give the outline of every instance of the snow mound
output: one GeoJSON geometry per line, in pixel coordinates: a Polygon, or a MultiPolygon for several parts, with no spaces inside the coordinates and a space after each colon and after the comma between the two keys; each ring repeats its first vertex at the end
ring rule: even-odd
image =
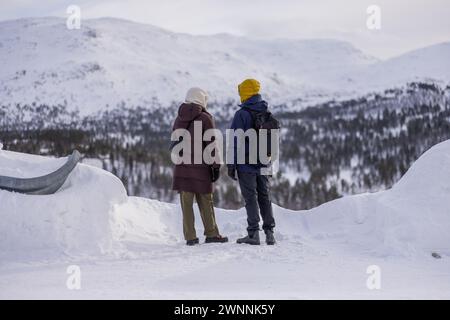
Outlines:
{"type": "Polygon", "coordinates": [[[395,186],[389,190],[371,194],[364,194],[347,197],[327,203],[309,211],[300,225],[292,217],[288,228],[299,227],[300,231],[314,239],[328,239],[341,243],[350,244],[370,253],[385,255],[398,254],[430,253],[434,251],[450,253],[450,139],[435,146],[421,156],[395,186]]]}
{"type": "MultiPolygon", "coordinates": [[[[52,256],[63,254],[93,254],[106,253],[112,251],[114,246],[111,229],[111,212],[114,205],[126,201],[127,197],[126,192],[121,182],[117,177],[102,170],[87,165],[79,164],[70,175],[60,191],[53,195],[44,196],[36,195],[26,195],[0,190],[0,248],[0,256],[14,258],[52,256]]],[[[0,151],[0,175],[5,175],[17,177],[34,177],[49,173],[55,170],[65,162],[66,158],[54,159],[6,151],[0,151]]]]}
{"type": "MultiPolygon", "coordinates": [[[[178,205],[128,196],[120,180],[108,172],[81,163],[71,174],[63,187],[58,193],[48,196],[28,196],[0,190],[0,257],[4,259],[31,258],[47,258],[59,255],[135,254],[161,247],[183,245],[182,234],[181,213],[178,205]]],[[[450,195],[450,140],[434,146],[421,157],[392,189],[376,193],[351,196],[333,201],[308,211],[293,211],[274,206],[277,223],[276,234],[280,247],[284,244],[306,243],[330,250],[348,250],[359,255],[380,256],[429,254],[436,251],[442,254],[450,254],[450,195]]],[[[0,175],[11,174],[24,177],[50,172],[63,163],[65,159],[53,159],[4,151],[0,151],[0,175]]],[[[217,209],[217,219],[222,233],[230,236],[232,241],[245,231],[246,219],[244,210],[229,210],[217,209]]],[[[203,229],[197,212],[197,229],[199,236],[203,229]]]]}
{"type": "MultiPolygon", "coordinates": [[[[375,193],[369,193],[345,197],[306,211],[294,211],[275,206],[275,212],[277,224],[276,234],[281,246],[284,242],[307,243],[327,248],[340,248],[360,254],[379,256],[408,256],[425,254],[429,256],[432,251],[450,255],[450,196],[450,140],[433,147],[416,161],[406,174],[392,189],[375,193]]],[[[147,199],[130,198],[127,202],[115,208],[116,221],[122,221],[118,233],[122,239],[149,244],[174,244],[182,238],[181,214],[178,206],[147,199]]],[[[228,235],[233,240],[244,232],[246,224],[245,209],[235,211],[216,209],[217,219],[222,233],[228,235]]],[[[197,230],[203,230],[201,223],[197,213],[197,230]]]]}

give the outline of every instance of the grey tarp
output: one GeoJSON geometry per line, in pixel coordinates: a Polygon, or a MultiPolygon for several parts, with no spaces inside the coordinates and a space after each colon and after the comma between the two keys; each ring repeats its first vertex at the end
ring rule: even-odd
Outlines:
{"type": "Polygon", "coordinates": [[[53,172],[43,176],[31,178],[20,178],[0,176],[0,189],[26,194],[39,195],[45,195],[52,194],[58,191],[64,183],[69,175],[77,165],[81,158],[80,154],[76,149],[68,158],[66,163],[60,168],[53,172]]]}

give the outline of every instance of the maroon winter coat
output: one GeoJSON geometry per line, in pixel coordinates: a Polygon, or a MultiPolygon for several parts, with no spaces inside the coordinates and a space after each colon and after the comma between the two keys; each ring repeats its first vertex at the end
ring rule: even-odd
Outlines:
{"type": "MultiPolygon", "coordinates": [[[[205,194],[206,193],[213,193],[212,172],[212,167],[220,167],[220,164],[209,165],[204,163],[200,164],[193,164],[194,140],[200,139],[201,141],[202,137],[194,137],[194,121],[201,121],[203,133],[207,130],[215,127],[214,121],[212,115],[205,110],[202,106],[193,103],[189,104],[183,103],[178,110],[178,115],[173,126],[173,130],[180,129],[180,128],[187,129],[191,135],[191,145],[192,155],[191,164],[181,164],[175,166],[173,177],[173,190],[205,194]]],[[[205,148],[210,142],[202,142],[202,153],[205,148]]]]}

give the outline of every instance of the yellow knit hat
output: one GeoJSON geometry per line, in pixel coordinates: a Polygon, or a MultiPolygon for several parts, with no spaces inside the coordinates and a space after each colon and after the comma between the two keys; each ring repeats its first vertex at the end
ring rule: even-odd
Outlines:
{"type": "Polygon", "coordinates": [[[259,93],[260,88],[260,84],[257,80],[253,79],[247,79],[242,82],[242,83],[238,85],[238,90],[241,100],[241,102],[245,102],[247,100],[251,97],[259,93]]]}

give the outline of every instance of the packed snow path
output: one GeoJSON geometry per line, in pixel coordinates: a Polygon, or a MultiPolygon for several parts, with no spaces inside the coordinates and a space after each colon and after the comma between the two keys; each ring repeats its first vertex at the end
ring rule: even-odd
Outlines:
{"type": "MultiPolygon", "coordinates": [[[[235,239],[245,233],[245,210],[232,211],[216,210],[221,233],[230,237],[229,244],[205,244],[195,247],[186,247],[182,238],[181,214],[177,205],[127,196],[119,180],[105,171],[86,165],[78,165],[60,192],[50,196],[30,196],[0,191],[0,298],[69,298],[74,299],[97,298],[192,298],[196,299],[233,298],[253,299],[262,298],[358,298],[367,299],[390,298],[450,298],[450,152],[450,140],[436,146],[423,155],[390,191],[348,197],[331,202],[309,211],[296,212],[275,207],[277,245],[256,247],[234,244],[235,239]],[[67,268],[72,265],[79,266],[81,290],[69,290],[67,268]],[[379,290],[368,290],[368,266],[377,266],[381,273],[379,290]],[[441,259],[431,258],[431,252],[439,252],[441,259]]],[[[64,159],[51,159],[0,150],[0,175],[30,177],[44,174],[60,166],[64,159]]],[[[203,232],[197,214],[198,237],[203,232]]]]}
{"type": "Polygon", "coordinates": [[[416,258],[385,258],[347,253],[312,243],[303,243],[293,239],[280,241],[276,247],[263,246],[259,247],[240,246],[233,243],[225,245],[201,245],[190,249],[181,243],[170,245],[155,245],[135,247],[140,253],[114,258],[100,258],[94,257],[47,262],[3,265],[0,269],[0,298],[41,299],[194,299],[386,299],[394,298],[407,299],[437,299],[450,297],[450,265],[448,258],[437,260],[430,257],[416,258]],[[378,265],[381,269],[381,290],[369,290],[365,284],[369,276],[366,272],[369,265],[378,265]],[[69,290],[66,286],[68,265],[80,266],[81,274],[81,290],[69,290]]]}

